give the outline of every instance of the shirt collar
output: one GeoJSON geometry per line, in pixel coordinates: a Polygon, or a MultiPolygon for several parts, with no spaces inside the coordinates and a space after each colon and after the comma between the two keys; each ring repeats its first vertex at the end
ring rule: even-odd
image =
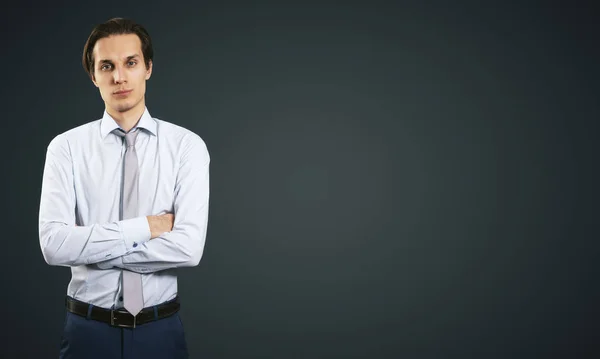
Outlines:
{"type": "MultiPolygon", "coordinates": [[[[150,132],[151,134],[156,135],[156,129],[157,125],[155,120],[151,116],[146,106],[140,119],[137,124],[134,128],[143,128],[150,132]]],[[[105,110],[102,117],[101,122],[101,133],[102,139],[105,139],[108,134],[120,127],[117,123],[105,110]]]]}

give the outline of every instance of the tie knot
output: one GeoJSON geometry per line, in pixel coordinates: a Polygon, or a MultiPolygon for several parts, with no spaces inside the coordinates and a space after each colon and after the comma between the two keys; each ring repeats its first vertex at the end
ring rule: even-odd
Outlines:
{"type": "Polygon", "coordinates": [[[121,137],[124,137],[125,140],[128,148],[135,145],[136,138],[139,132],[137,128],[132,131],[126,133],[121,129],[119,129],[115,130],[115,134],[121,137]]]}

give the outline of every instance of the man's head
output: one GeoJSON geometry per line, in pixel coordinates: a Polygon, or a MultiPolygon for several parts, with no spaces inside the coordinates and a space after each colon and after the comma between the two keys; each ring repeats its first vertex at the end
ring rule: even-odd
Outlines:
{"type": "Polygon", "coordinates": [[[140,25],[128,19],[115,18],[96,26],[92,31],[84,47],[82,62],[84,68],[95,85],[99,90],[109,112],[117,113],[126,112],[137,107],[144,106],[146,82],[151,76],[153,60],[153,51],[151,39],[147,31],[140,25]]]}

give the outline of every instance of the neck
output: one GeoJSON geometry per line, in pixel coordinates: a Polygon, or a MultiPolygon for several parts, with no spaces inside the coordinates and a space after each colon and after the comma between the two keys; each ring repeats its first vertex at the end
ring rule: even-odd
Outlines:
{"type": "Polygon", "coordinates": [[[126,111],[121,112],[112,108],[106,107],[106,111],[125,132],[129,132],[137,123],[139,121],[145,110],[145,106],[144,101],[140,101],[136,106],[126,111]]]}

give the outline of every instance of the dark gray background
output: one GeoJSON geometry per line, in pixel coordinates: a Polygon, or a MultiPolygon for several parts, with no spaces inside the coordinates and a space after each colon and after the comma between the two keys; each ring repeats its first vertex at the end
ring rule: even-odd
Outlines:
{"type": "Polygon", "coordinates": [[[56,358],[64,316],[63,302],[70,270],[46,265],[40,252],[37,228],[40,188],[46,145],[56,134],[101,117],[104,103],[80,65],[83,44],[94,25],[115,16],[132,17],[147,27],[154,41],[156,56],[153,76],[148,84],[147,105],[152,115],[191,129],[204,139],[212,156],[210,221],[204,256],[199,267],[179,271],[183,311],[191,358],[598,358],[599,315],[597,202],[598,166],[598,14],[591,3],[477,2],[367,2],[348,4],[292,2],[201,2],[187,6],[167,1],[3,5],[1,110],[3,131],[4,233],[2,237],[2,358],[56,358]]]}

